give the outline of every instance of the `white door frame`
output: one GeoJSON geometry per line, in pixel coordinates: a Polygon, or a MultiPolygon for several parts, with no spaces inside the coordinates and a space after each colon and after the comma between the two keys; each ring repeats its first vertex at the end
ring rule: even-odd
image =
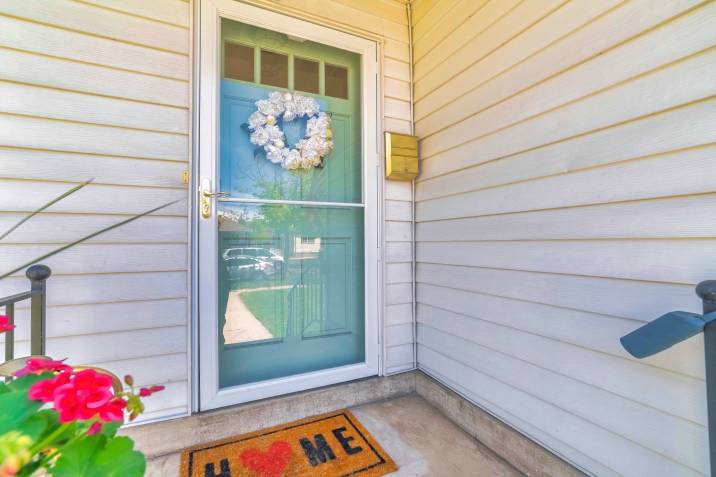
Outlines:
{"type": "Polygon", "coordinates": [[[212,217],[206,220],[197,215],[198,240],[197,245],[198,266],[196,273],[198,300],[199,409],[203,410],[226,406],[379,374],[379,290],[383,280],[379,265],[378,188],[378,141],[381,123],[377,112],[378,88],[377,43],[369,40],[289,16],[231,0],[200,0],[199,46],[198,137],[198,184],[207,177],[216,185],[219,129],[219,63],[220,19],[227,18],[361,54],[362,134],[365,264],[365,362],[356,364],[223,389],[219,389],[218,372],[218,359],[217,255],[216,203],[212,203],[212,217]]]}

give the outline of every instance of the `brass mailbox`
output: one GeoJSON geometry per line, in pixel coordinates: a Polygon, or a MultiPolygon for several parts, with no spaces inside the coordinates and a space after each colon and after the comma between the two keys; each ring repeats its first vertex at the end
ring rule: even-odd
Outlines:
{"type": "Polygon", "coordinates": [[[403,134],[385,132],[385,139],[386,163],[386,178],[393,180],[398,180],[409,181],[415,179],[418,175],[419,171],[418,150],[417,137],[403,134]]]}

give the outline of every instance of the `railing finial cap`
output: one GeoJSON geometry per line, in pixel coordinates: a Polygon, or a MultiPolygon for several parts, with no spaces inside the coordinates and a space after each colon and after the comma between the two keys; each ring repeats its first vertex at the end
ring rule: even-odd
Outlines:
{"type": "Polygon", "coordinates": [[[34,265],[30,267],[26,270],[26,276],[31,280],[45,280],[50,277],[51,273],[51,269],[46,265],[38,264],[39,265],[34,265]]]}
{"type": "Polygon", "coordinates": [[[716,280],[707,280],[699,283],[696,287],[696,293],[701,299],[705,301],[716,302],[716,280]]]}

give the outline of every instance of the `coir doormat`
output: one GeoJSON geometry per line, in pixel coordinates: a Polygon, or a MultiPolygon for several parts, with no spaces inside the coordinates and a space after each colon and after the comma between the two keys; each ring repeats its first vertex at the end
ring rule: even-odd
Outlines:
{"type": "Polygon", "coordinates": [[[349,410],[343,410],[306,419],[185,449],[182,454],[180,477],[330,477],[337,476],[377,477],[398,470],[394,462],[349,410]]]}

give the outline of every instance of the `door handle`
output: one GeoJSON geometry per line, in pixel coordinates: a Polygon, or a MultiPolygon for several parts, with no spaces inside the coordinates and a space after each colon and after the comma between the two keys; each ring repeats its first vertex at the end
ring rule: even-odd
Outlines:
{"type": "Polygon", "coordinates": [[[201,195],[200,206],[201,214],[202,218],[207,219],[211,217],[211,199],[214,198],[226,197],[229,196],[229,192],[211,192],[211,181],[205,178],[202,183],[200,194],[201,195]]]}
{"type": "Polygon", "coordinates": [[[202,193],[203,197],[210,198],[217,198],[226,197],[230,195],[228,192],[216,192],[202,191],[202,193]]]}

